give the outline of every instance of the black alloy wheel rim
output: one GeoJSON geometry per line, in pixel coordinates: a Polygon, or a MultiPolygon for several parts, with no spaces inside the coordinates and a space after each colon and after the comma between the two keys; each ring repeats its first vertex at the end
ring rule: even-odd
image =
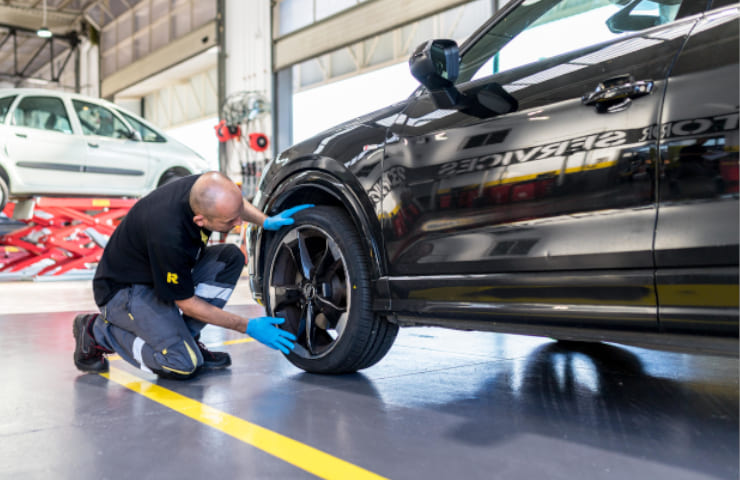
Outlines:
{"type": "Polygon", "coordinates": [[[346,330],[351,301],[349,275],[346,261],[338,245],[327,232],[318,227],[305,225],[293,229],[281,238],[273,256],[269,272],[269,300],[273,315],[287,319],[282,328],[296,334],[297,340],[293,354],[309,359],[317,359],[325,356],[332,351],[346,330]]]}

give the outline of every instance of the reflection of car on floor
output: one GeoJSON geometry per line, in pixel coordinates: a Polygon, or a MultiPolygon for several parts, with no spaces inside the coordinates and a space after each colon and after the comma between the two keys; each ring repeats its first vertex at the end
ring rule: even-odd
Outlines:
{"type": "Polygon", "coordinates": [[[287,358],[308,371],[332,373],[354,371],[377,363],[391,347],[399,325],[425,325],[526,334],[580,341],[603,341],[736,355],[738,348],[738,4],[722,0],[642,0],[587,2],[576,0],[513,0],[460,47],[448,39],[422,44],[410,58],[411,72],[424,84],[405,101],[348,122],[285,150],[266,168],[255,203],[268,213],[310,201],[318,206],[298,213],[293,226],[274,233],[249,230],[249,270],[254,296],[298,335],[298,348],[287,358]]]}
{"type": "Polygon", "coordinates": [[[184,145],[163,133],[142,119],[111,103],[79,95],[41,89],[2,89],[0,93],[0,210],[9,197],[20,197],[37,195],[114,196],[138,197],[171,180],[209,169],[206,160],[184,145]]]}

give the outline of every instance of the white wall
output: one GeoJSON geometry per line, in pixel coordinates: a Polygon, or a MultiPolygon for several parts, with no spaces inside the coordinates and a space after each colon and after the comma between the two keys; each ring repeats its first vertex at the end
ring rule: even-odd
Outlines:
{"type": "Polygon", "coordinates": [[[181,126],[166,130],[166,133],[195,151],[205,158],[208,162],[209,166],[212,170],[219,170],[218,157],[219,143],[215,133],[214,127],[218,122],[218,117],[214,117],[194,122],[181,126]]]}
{"type": "MultiPolygon", "coordinates": [[[[226,61],[225,84],[226,96],[243,91],[255,91],[263,95],[268,101],[272,102],[272,88],[271,31],[270,27],[271,17],[271,3],[263,0],[225,0],[225,29],[226,61]]],[[[238,157],[244,151],[227,148],[227,174],[234,179],[241,178],[241,164],[245,159],[238,157]]],[[[268,113],[260,118],[249,128],[266,134],[272,142],[271,119],[268,113]]]]}

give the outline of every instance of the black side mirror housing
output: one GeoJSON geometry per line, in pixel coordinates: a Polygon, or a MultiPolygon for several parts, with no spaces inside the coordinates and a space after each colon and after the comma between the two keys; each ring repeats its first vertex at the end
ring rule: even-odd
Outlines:
{"type": "Polygon", "coordinates": [[[638,6],[642,0],[632,0],[621,10],[617,12],[608,19],[607,18],[606,24],[611,32],[615,33],[632,32],[647,29],[661,24],[660,17],[651,15],[633,15],[632,12],[638,6]]]}
{"type": "Polygon", "coordinates": [[[514,111],[519,107],[517,101],[496,83],[490,83],[465,94],[459,91],[454,84],[459,75],[460,58],[458,45],[454,40],[444,39],[437,39],[428,41],[418,46],[412,54],[409,60],[411,74],[424,86],[428,89],[437,108],[444,109],[455,109],[482,118],[514,111]]]}
{"type": "Polygon", "coordinates": [[[453,40],[438,39],[428,41],[418,46],[412,54],[409,60],[411,74],[424,86],[429,90],[439,108],[455,108],[459,101],[460,95],[459,91],[455,88],[454,83],[459,74],[459,65],[460,61],[458,44],[453,40]]]}

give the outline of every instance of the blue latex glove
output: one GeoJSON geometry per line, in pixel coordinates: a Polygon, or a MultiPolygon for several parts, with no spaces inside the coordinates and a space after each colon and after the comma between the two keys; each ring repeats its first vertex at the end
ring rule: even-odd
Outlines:
{"type": "Polygon", "coordinates": [[[286,225],[290,225],[294,223],[294,219],[289,218],[298,211],[315,206],[312,204],[302,204],[283,211],[274,216],[265,219],[263,225],[263,229],[275,231],[286,225]]]}
{"type": "Polygon", "coordinates": [[[294,347],[295,335],[289,332],[277,328],[276,325],[284,323],[285,319],[277,317],[266,317],[257,317],[249,320],[246,331],[247,334],[269,347],[282,351],[287,356],[294,347]]]}

